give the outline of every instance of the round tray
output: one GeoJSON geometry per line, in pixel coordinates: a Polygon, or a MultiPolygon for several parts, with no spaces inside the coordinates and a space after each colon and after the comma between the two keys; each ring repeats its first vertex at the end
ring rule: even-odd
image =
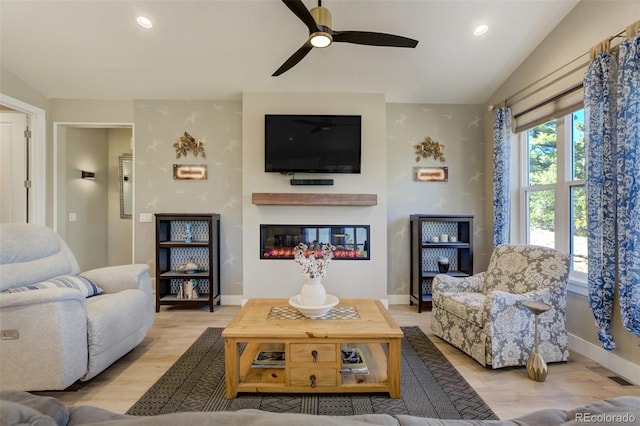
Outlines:
{"type": "Polygon", "coordinates": [[[298,310],[303,316],[310,318],[318,318],[323,316],[327,314],[331,309],[331,308],[339,303],[339,299],[335,296],[327,294],[325,300],[325,304],[318,306],[309,306],[303,305],[301,300],[301,296],[299,295],[294,296],[289,299],[289,304],[298,310]]]}

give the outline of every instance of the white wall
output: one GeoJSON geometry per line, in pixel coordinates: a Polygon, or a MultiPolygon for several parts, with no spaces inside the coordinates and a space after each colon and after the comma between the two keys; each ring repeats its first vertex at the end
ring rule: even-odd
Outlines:
{"type": "Polygon", "coordinates": [[[133,132],[132,128],[112,128],[107,130],[109,155],[108,162],[108,177],[109,181],[108,186],[108,250],[107,265],[117,265],[132,263],[132,218],[126,218],[124,219],[120,217],[120,196],[119,157],[126,153],[132,154],[132,149],[131,144],[133,132]]]}
{"type": "Polygon", "coordinates": [[[135,101],[135,166],[134,173],[135,201],[134,205],[135,235],[135,262],[150,264],[151,276],[155,276],[155,222],[139,222],[139,213],[219,213],[221,217],[221,291],[223,304],[238,304],[242,293],[242,268],[239,260],[242,256],[241,186],[242,168],[241,155],[242,147],[241,143],[242,119],[240,101],[231,101],[141,100],[135,101]],[[178,159],[173,144],[186,132],[195,138],[204,142],[205,156],[196,157],[191,153],[178,159]],[[208,180],[173,180],[173,164],[207,165],[208,180]]]}
{"type": "Polygon", "coordinates": [[[76,257],[82,271],[107,266],[108,202],[107,192],[108,182],[108,138],[106,129],[73,128],[69,126],[66,130],[66,159],[65,163],[66,173],[64,187],[66,194],[66,201],[61,210],[61,219],[66,221],[66,230],[63,237],[76,257]],[[96,176],[95,180],[86,180],[81,178],[81,170],[94,172],[96,176]],[[68,220],[71,213],[76,215],[76,221],[68,220]]]}
{"type": "Polygon", "coordinates": [[[410,261],[410,247],[409,214],[474,214],[474,245],[473,249],[474,271],[485,271],[491,251],[491,231],[485,228],[484,205],[485,201],[484,186],[484,166],[483,125],[482,121],[483,109],[481,105],[386,104],[387,135],[388,211],[388,289],[391,303],[409,303],[410,261]],[[427,136],[443,144],[446,161],[441,162],[432,158],[416,160],[415,145],[425,140],[427,136]],[[419,182],[415,180],[414,167],[448,167],[448,182],[419,182]]]}
{"type": "Polygon", "coordinates": [[[370,225],[371,239],[371,261],[333,261],[323,282],[328,292],[342,298],[350,297],[387,298],[387,255],[386,124],[384,95],[378,94],[277,93],[276,93],[243,93],[242,116],[243,149],[242,158],[243,272],[243,298],[258,297],[290,297],[298,293],[303,280],[299,267],[293,260],[260,260],[259,224],[361,224],[370,225]],[[264,172],[264,117],[266,113],[279,114],[349,114],[362,116],[362,174],[305,175],[296,173],[296,177],[334,178],[334,186],[314,186],[294,187],[289,184],[289,176],[264,172]],[[378,205],[370,207],[286,206],[256,206],[251,203],[252,192],[358,193],[369,193],[378,195],[378,205]]]}

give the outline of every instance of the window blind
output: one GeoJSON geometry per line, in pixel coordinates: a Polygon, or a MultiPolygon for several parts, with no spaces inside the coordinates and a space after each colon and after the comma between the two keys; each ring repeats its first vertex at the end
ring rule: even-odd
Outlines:
{"type": "Polygon", "coordinates": [[[550,76],[544,81],[539,82],[536,86],[531,88],[517,99],[510,102],[515,124],[514,129],[516,134],[546,122],[582,108],[583,104],[584,94],[582,83],[588,64],[588,58],[586,54],[583,63],[560,75],[550,76]]]}

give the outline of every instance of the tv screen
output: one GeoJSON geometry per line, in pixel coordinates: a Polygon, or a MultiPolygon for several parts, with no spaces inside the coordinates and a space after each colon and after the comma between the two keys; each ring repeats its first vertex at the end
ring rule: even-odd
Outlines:
{"type": "Polygon", "coordinates": [[[265,115],[265,172],[292,173],[296,172],[317,173],[360,173],[361,153],[361,116],[349,115],[265,115]]]}

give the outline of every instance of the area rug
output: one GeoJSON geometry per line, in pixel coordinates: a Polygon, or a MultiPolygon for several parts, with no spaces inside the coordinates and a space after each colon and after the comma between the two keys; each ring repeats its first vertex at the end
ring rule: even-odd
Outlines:
{"type": "Polygon", "coordinates": [[[224,340],[221,336],[222,328],[208,328],[171,368],[128,410],[126,414],[146,416],[187,411],[233,411],[250,408],[273,412],[290,412],[323,415],[385,414],[396,415],[400,414],[445,419],[497,419],[494,413],[418,327],[402,327],[405,336],[402,340],[402,361],[401,398],[393,399],[385,394],[252,394],[241,393],[234,399],[225,399],[224,340]]]}

